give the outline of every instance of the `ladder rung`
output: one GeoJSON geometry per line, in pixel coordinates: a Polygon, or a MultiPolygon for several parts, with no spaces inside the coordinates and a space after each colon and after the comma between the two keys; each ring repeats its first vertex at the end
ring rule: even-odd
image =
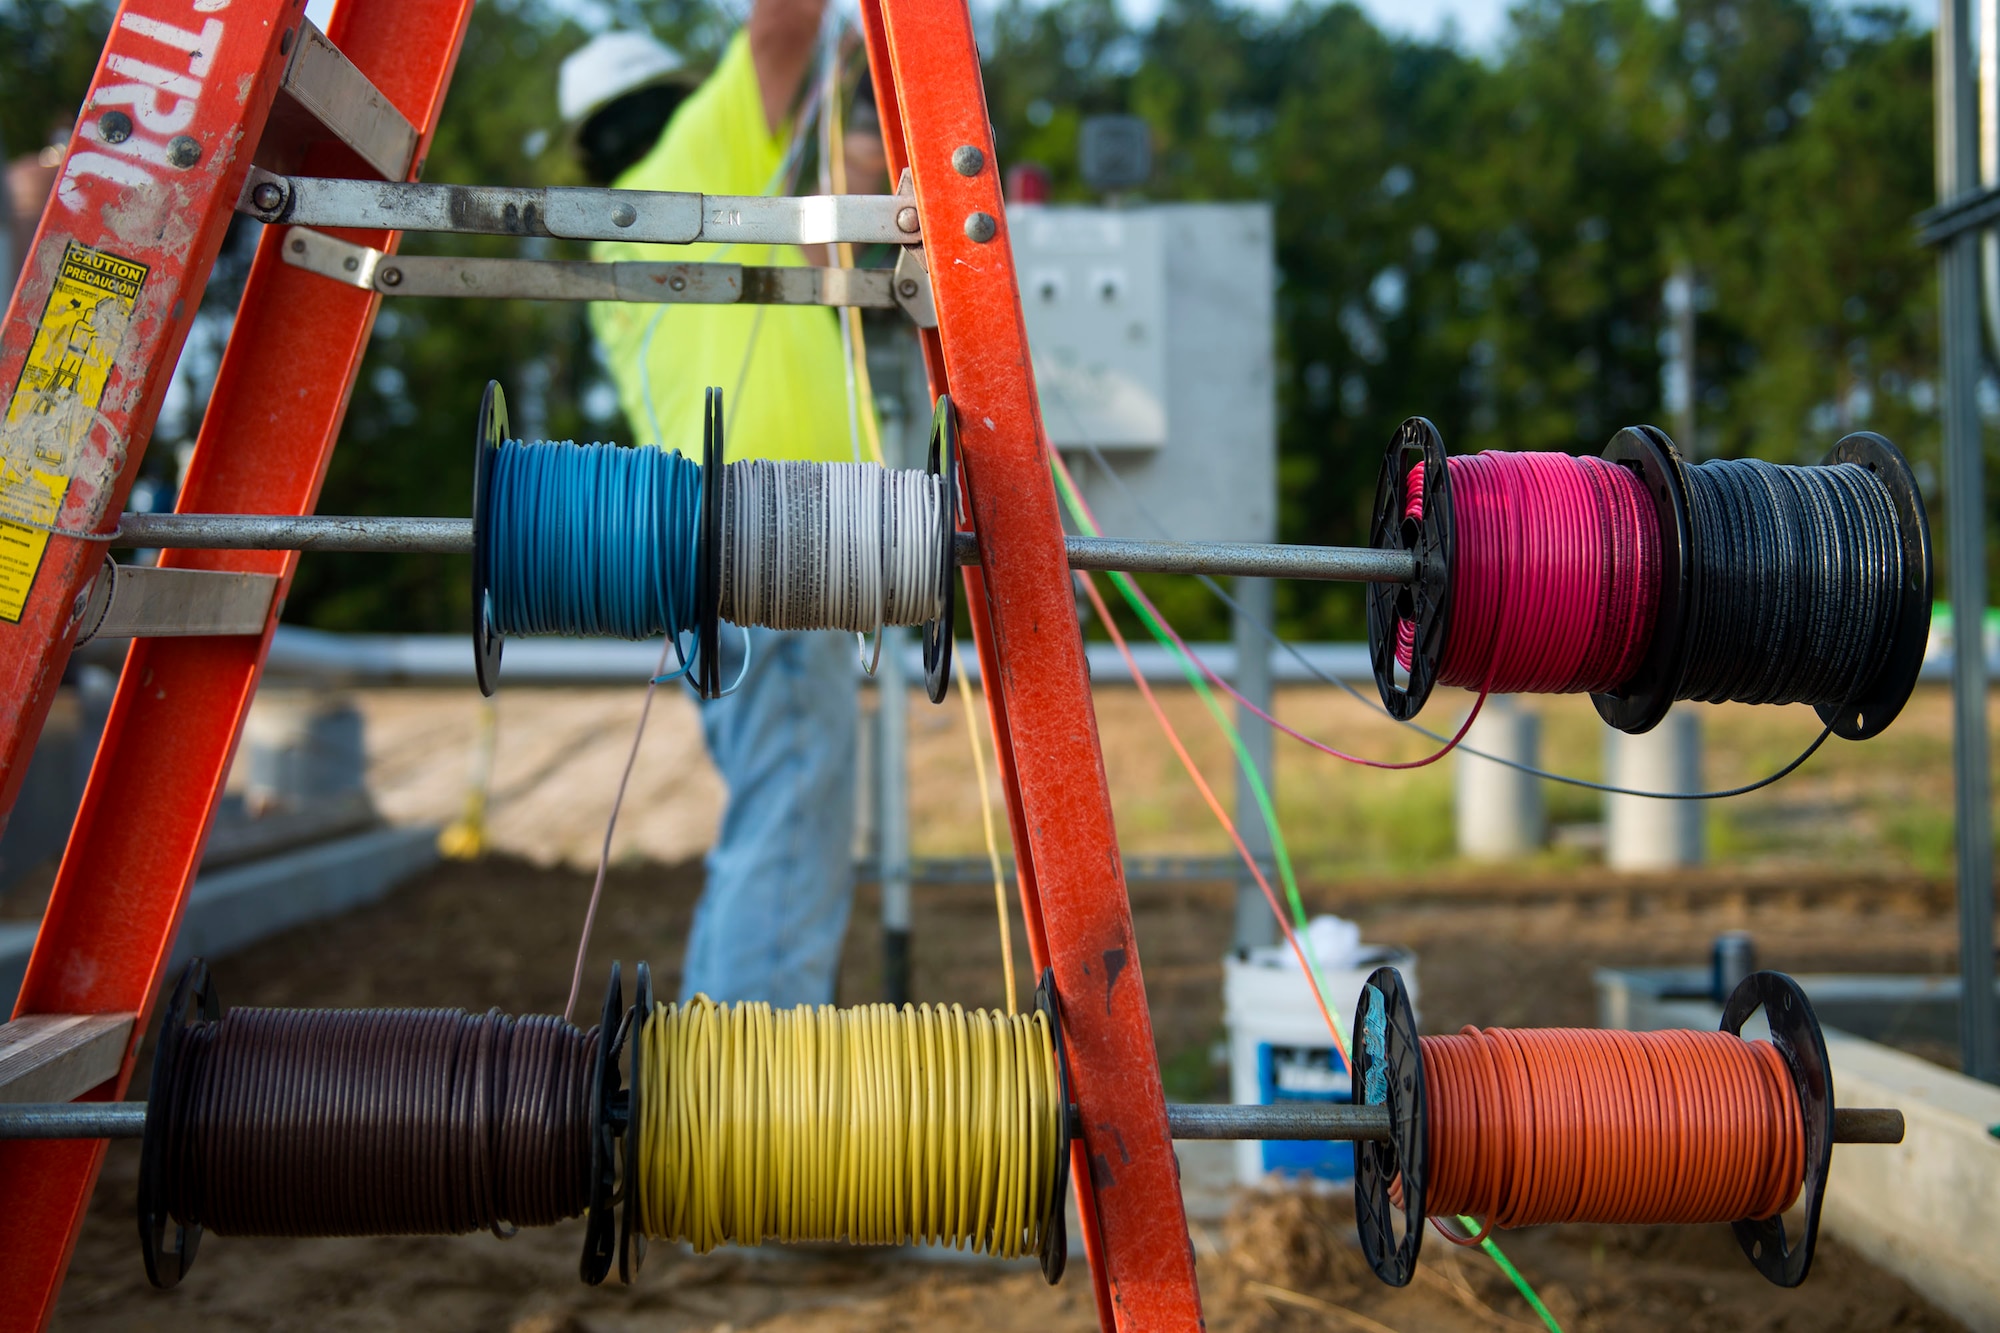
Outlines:
{"type": "Polygon", "coordinates": [[[279,175],[253,166],[239,195],[238,210],[266,222],[337,228],[531,236],[669,244],[710,243],[744,244],[919,243],[921,232],[912,198],[897,195],[733,196],[570,187],[547,189],[365,181],[279,175]]]}
{"type": "Polygon", "coordinates": [[[385,181],[402,181],[408,176],[419,138],[416,129],[353,63],[311,22],[305,21],[283,77],[282,92],[320,126],[345,143],[385,181]]]}
{"type": "Polygon", "coordinates": [[[77,640],[79,644],[95,638],[182,637],[261,634],[279,583],[275,575],[187,569],[122,566],[108,560],[92,588],[77,640]]]}
{"type": "Polygon", "coordinates": [[[808,266],[757,266],[726,263],[598,262],[393,255],[303,226],[292,228],[283,251],[285,262],[347,285],[392,296],[689,304],[763,304],[905,309],[921,327],[926,316],[935,326],[927,273],[916,263],[892,269],[856,269],[808,266]]]}
{"type": "Polygon", "coordinates": [[[128,1045],[135,1017],[130,1013],[82,1015],[31,1015],[0,1025],[0,1103],[68,1102],[116,1075],[128,1045]]]}

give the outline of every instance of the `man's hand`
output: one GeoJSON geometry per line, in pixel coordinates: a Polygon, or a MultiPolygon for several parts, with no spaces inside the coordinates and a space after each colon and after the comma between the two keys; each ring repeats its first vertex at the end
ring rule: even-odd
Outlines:
{"type": "Polygon", "coordinates": [[[811,62],[824,11],[825,0],[756,0],[747,24],[748,39],[770,133],[775,134],[781,126],[811,62]]]}

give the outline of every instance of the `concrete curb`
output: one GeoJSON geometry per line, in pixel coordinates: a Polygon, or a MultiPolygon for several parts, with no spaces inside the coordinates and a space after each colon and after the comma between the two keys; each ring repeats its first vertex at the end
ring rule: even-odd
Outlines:
{"type": "MultiPolygon", "coordinates": [[[[392,888],[436,862],[436,828],[426,826],[379,828],[199,876],[194,884],[171,959],[174,967],[193,955],[216,958],[294,926],[329,917],[380,898],[392,888]]],[[[0,998],[11,1012],[38,929],[35,923],[0,923],[0,998]]]]}
{"type": "MultiPolygon", "coordinates": [[[[1992,1237],[2000,1232],[2000,1140],[1989,1131],[2000,1124],[2000,1089],[1904,1053],[1827,1026],[1824,1032],[1837,1100],[1844,1105],[1896,1107],[1905,1115],[1906,1137],[1902,1145],[1835,1149],[1822,1218],[1825,1231],[1906,1281],[1928,1299],[1981,1333],[2000,1333],[2000,1267],[1995,1266],[1992,1237]]],[[[1706,1001],[1662,997],[1654,992],[1667,972],[1601,970],[1596,974],[1600,1026],[1647,1030],[1675,1027],[1713,1029],[1720,1021],[1720,1007],[1706,1001]]],[[[1798,977],[1810,998],[1814,978],[1798,977]]]]}

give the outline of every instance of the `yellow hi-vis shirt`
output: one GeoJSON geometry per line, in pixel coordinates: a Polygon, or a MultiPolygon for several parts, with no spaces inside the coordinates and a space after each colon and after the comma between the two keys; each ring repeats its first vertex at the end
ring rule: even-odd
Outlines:
{"type": "MultiPolygon", "coordinates": [[[[591,323],[605,353],[625,416],[640,442],[672,448],[700,460],[704,389],[714,385],[723,391],[728,460],[758,457],[813,461],[852,460],[842,349],[835,313],[831,308],[739,305],[664,305],[598,302],[590,306],[591,323]]],[[[614,182],[616,188],[732,195],[770,194],[789,138],[788,127],[768,133],[759,83],[745,34],[738,31],[713,74],[679,106],[655,148],[614,182]]],[[[798,247],[768,245],[658,245],[612,241],[595,243],[591,252],[598,261],[732,262],[746,265],[801,266],[806,262],[798,247]]]]}

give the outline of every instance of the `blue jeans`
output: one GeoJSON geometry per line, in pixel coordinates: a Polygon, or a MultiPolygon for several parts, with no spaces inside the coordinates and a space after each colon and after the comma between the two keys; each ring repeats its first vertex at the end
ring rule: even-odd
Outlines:
{"type": "MultiPolygon", "coordinates": [[[[720,834],[706,860],[707,884],[694,914],[681,990],[683,1001],[700,991],[719,1001],[764,1000],[780,1007],[831,1002],[853,891],[852,856],[858,714],[855,637],[848,633],[753,630],[749,672],[732,695],[700,705],[706,743],[729,791],[720,834]]],[[[722,681],[734,681],[742,663],[743,631],[723,625],[722,681]]]]}

